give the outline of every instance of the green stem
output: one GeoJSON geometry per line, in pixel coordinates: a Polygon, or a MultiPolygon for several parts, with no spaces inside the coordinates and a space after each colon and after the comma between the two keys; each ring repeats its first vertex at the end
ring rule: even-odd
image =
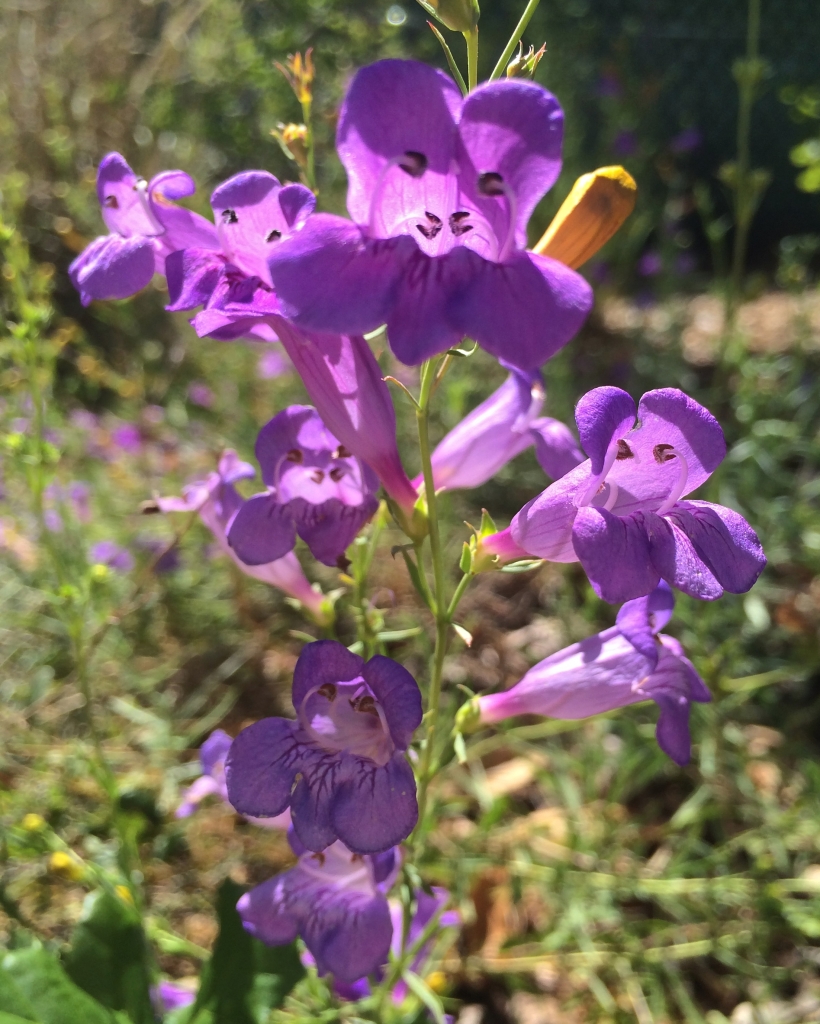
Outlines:
{"type": "Polygon", "coordinates": [[[528,0],[527,5],[512,35],[488,80],[493,81],[501,77],[505,70],[512,56],[513,52],[521,39],[527,26],[539,4],[540,0],[528,0]]]}
{"type": "Polygon", "coordinates": [[[447,612],[448,620],[452,621],[458,606],[466,590],[473,578],[473,573],[468,572],[464,574],[457,587],[449,604],[447,612]]]}
{"type": "Polygon", "coordinates": [[[307,183],[311,190],[315,192],[316,188],[315,159],[315,149],[313,125],[312,120],[312,101],[307,101],[302,103],[302,107],[303,121],[307,130],[306,146],[307,154],[307,164],[306,171],[307,183]]]}
{"type": "Polygon", "coordinates": [[[478,27],[474,26],[469,32],[464,33],[467,46],[468,78],[468,89],[471,91],[477,87],[478,81],[478,27]]]}
{"type": "Polygon", "coordinates": [[[735,230],[728,298],[728,319],[733,320],[742,288],[745,259],[749,231],[753,215],[753,207],[749,181],[751,158],[750,146],[752,109],[755,101],[756,87],[755,81],[748,69],[759,57],[759,49],[761,24],[761,0],[749,0],[748,8],[746,57],[747,71],[739,87],[739,105],[737,131],[737,150],[735,204],[735,230]]]}

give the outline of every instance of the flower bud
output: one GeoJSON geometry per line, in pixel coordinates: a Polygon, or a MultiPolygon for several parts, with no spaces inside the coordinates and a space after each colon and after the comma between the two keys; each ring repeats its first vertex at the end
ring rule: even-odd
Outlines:
{"type": "Polygon", "coordinates": [[[85,876],[85,870],[82,864],[77,858],[70,854],[63,851],[54,851],[49,858],[49,867],[50,871],[63,877],[75,881],[79,881],[85,876]]]}
{"type": "Polygon", "coordinates": [[[429,0],[421,5],[449,30],[465,33],[471,32],[476,28],[480,14],[479,6],[476,0],[429,0]]]}
{"type": "Polygon", "coordinates": [[[634,209],[637,192],[636,182],[623,167],[613,166],[598,169],[579,178],[541,239],[533,248],[533,252],[552,258],[573,268],[578,268],[596,253],[614,234],[634,209]]]}
{"type": "Polygon", "coordinates": [[[533,78],[536,70],[546,52],[546,43],[536,52],[531,44],[526,54],[523,51],[523,45],[519,42],[519,50],[516,56],[511,60],[506,69],[507,78],[518,77],[526,77],[533,78]]]}

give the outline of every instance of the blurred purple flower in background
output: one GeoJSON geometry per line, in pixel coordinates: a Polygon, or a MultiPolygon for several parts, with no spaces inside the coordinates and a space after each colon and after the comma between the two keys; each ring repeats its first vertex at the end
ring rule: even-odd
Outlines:
{"type": "Polygon", "coordinates": [[[682,154],[690,152],[701,146],[704,140],[702,132],[697,127],[689,127],[684,129],[673,138],[670,142],[670,148],[674,154],[682,154]]]}
{"type": "Polygon", "coordinates": [[[611,148],[613,153],[620,158],[628,158],[637,154],[639,147],[639,139],[637,133],[631,130],[622,130],[617,133],[613,140],[611,148]]]}
{"type": "Polygon", "coordinates": [[[90,563],[104,565],[116,571],[125,573],[131,571],[134,566],[134,559],[129,551],[111,540],[103,540],[95,544],[90,548],[88,558],[90,563]]]}
{"type": "Polygon", "coordinates": [[[279,413],[263,427],[258,436],[255,450],[268,491],[253,496],[241,505],[227,530],[228,541],[240,560],[250,565],[262,564],[282,557],[294,548],[297,534],[306,542],[315,558],[327,565],[336,565],[363,525],[372,517],[378,506],[375,494],[378,488],[377,478],[370,468],[358,460],[333,436],[311,406],[292,406],[279,413]]]}
{"type": "Polygon", "coordinates": [[[287,373],[291,368],[284,356],[275,348],[271,346],[266,346],[259,358],[257,365],[257,374],[260,379],[273,379],[287,373]]]}
{"type": "Polygon", "coordinates": [[[553,96],[535,83],[511,78],[479,86],[464,99],[455,83],[441,72],[412,60],[384,60],[358,70],[341,109],[336,144],[349,178],[348,207],[353,222],[327,214],[315,214],[294,237],[271,252],[268,265],[285,316],[310,329],[355,334],[366,333],[387,322],[389,344],[401,362],[417,364],[469,336],[498,357],[523,370],[536,368],[563,346],[580,328],[592,303],[592,291],[582,277],[560,262],[526,251],[526,227],[534,206],[555,182],[560,170],[564,114],[553,96]]]}
{"type": "Polygon", "coordinates": [[[294,669],[292,697],[298,720],[266,718],[245,729],[234,740],[226,763],[229,801],[240,813],[257,817],[275,816],[290,806],[295,832],[306,848],[319,852],[339,839],[358,854],[381,852],[407,838],[415,825],[418,813],[414,774],[404,754],[421,719],[421,695],[415,680],[401,665],[379,654],[366,662],[336,641],[326,640],[305,645],[294,669]]]}
{"type": "Polygon", "coordinates": [[[143,442],[143,438],[138,426],[134,424],[127,423],[113,429],[110,434],[111,442],[117,447],[129,454],[136,454],[141,450],[143,442]]]}
{"type": "Polygon", "coordinates": [[[214,394],[210,387],[203,382],[199,381],[194,381],[189,384],[187,391],[187,396],[190,402],[204,408],[209,409],[213,407],[215,399],[214,394]]]}
{"type": "Polygon", "coordinates": [[[707,480],[723,459],[726,449],[723,432],[710,412],[677,389],[661,389],[645,393],[637,410],[631,396],[616,387],[601,387],[586,394],[576,406],[576,420],[582,445],[591,458],[546,489],[515,516],[508,530],[481,541],[486,551],[503,556],[507,546],[537,557],[560,562],[580,561],[597,595],[614,604],[649,593],[662,579],[693,597],[713,601],[725,592],[744,593],[755,583],[766,562],[759,539],[744,518],[732,510],[703,500],[681,500],[707,480]]]}
{"type": "Polygon", "coordinates": [[[226,450],[221,456],[217,472],[212,473],[204,480],[194,482],[184,487],[182,497],[161,497],[156,499],[155,506],[160,512],[198,512],[203,523],[212,533],[219,547],[245,574],[276,587],[300,602],[319,623],[327,623],[330,612],[320,591],[314,589],[305,576],[294,552],[265,564],[250,566],[239,560],[227,540],[227,531],[243,501],[234,485],[240,480],[255,477],[254,467],[241,461],[233,450],[226,450]]]}
{"type": "Polygon", "coordinates": [[[661,254],[656,250],[649,250],[641,255],[638,261],[637,268],[639,275],[646,277],[658,276],[663,270],[663,260],[661,254]]]}
{"type": "Polygon", "coordinates": [[[196,186],[190,176],[181,171],[164,171],[147,182],[136,176],[121,154],[109,153],[100,163],[97,176],[97,191],[103,218],[110,233],[94,240],[69,266],[69,275],[85,306],[95,299],[121,299],[133,295],[149,283],[154,273],[165,274],[165,258],[170,253],[185,246],[215,244],[214,227],[197,214],[176,205],[171,201],[193,194],[196,186]]]}
{"type": "Polygon", "coordinates": [[[170,981],[164,980],[151,987],[151,997],[155,1012],[161,1015],[189,1006],[195,1001],[196,994],[192,989],[170,981]]]}
{"type": "Polygon", "coordinates": [[[309,852],[292,833],[289,838],[298,860],[293,868],[257,886],[239,899],[237,909],[247,932],[268,945],[287,945],[298,936],[302,938],[314,960],[320,976],[330,972],[339,983],[350,984],[374,972],[386,963],[393,933],[393,925],[386,894],[397,875],[400,863],[398,851],[392,848],[375,855],[361,856],[337,840],[321,852],[309,852]]]}
{"type": "Polygon", "coordinates": [[[672,616],[674,598],[667,584],[662,583],[648,595],[624,604],[618,614],[615,626],[560,651],[537,664],[510,690],[475,698],[473,707],[478,709],[481,723],[494,723],[512,716],[534,714],[560,719],[580,719],[650,699],[658,705],[660,712],[656,733],[659,746],[676,764],[685,765],[690,759],[689,715],[691,702],[710,702],[711,695],[677,640],[659,633],[672,616]]]}

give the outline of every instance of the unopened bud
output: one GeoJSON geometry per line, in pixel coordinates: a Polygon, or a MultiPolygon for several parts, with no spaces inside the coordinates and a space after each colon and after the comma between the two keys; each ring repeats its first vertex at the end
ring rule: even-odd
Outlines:
{"type": "Polygon", "coordinates": [[[478,23],[480,12],[477,0],[427,0],[421,4],[427,11],[446,27],[452,31],[467,33],[474,31],[478,23]]]}
{"type": "Polygon", "coordinates": [[[289,55],[285,64],[276,62],[275,66],[285,77],[301,105],[309,105],[312,100],[312,85],[315,75],[315,71],[312,59],[312,48],[308,48],[303,57],[301,53],[289,55]]]}
{"type": "Polygon", "coordinates": [[[38,832],[44,830],[46,827],[46,821],[41,815],[34,813],[27,813],[22,820],[22,826],[26,831],[33,832],[38,832]]]}
{"type": "Polygon", "coordinates": [[[535,72],[539,64],[545,55],[546,51],[546,43],[536,52],[531,44],[526,54],[523,51],[523,45],[519,42],[519,52],[510,62],[507,67],[506,72],[506,77],[534,77],[535,72]]]}
{"type": "Polygon", "coordinates": [[[49,858],[49,869],[54,873],[74,881],[79,881],[85,876],[85,870],[81,862],[76,858],[70,854],[63,851],[54,851],[49,858]]]}
{"type": "Polygon", "coordinates": [[[285,124],[281,123],[269,133],[276,139],[286,156],[297,164],[302,170],[306,169],[308,156],[308,128],[303,124],[285,124]]]}

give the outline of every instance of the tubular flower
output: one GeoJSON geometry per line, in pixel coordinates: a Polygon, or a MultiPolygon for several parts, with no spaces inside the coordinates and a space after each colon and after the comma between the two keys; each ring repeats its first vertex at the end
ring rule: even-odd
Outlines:
{"type": "Polygon", "coordinates": [[[191,246],[206,248],[216,245],[216,234],[212,225],[197,214],[176,205],[173,201],[193,194],[196,186],[190,176],[179,170],[162,172],[147,182],[135,174],[120,153],[109,153],[98,167],[97,190],[103,218],[110,233],[94,240],[69,266],[69,275],[85,306],[93,300],[126,298],[138,292],[150,282],[154,273],[165,274],[165,258],[176,250],[191,246]]]}
{"type": "Polygon", "coordinates": [[[662,580],[696,598],[713,601],[725,592],[744,593],[755,583],[766,562],[759,539],[745,519],[731,509],[701,500],[683,500],[709,477],[726,455],[725,439],[718,423],[707,410],[677,389],[660,389],[643,394],[638,410],[628,393],[613,387],[601,387],[586,394],[575,409],[580,441],[590,458],[542,492],[515,516],[508,531],[481,540],[484,550],[508,561],[511,552],[562,562],[580,561],[597,595],[614,604],[647,594],[662,580]]]}
{"type": "Polygon", "coordinates": [[[247,932],[272,947],[290,943],[298,936],[303,939],[321,975],[332,973],[336,982],[348,986],[379,969],[387,960],[394,929],[386,894],[395,879],[399,865],[398,851],[392,848],[375,855],[362,855],[352,851],[338,840],[321,852],[311,852],[291,833],[288,838],[299,859],[293,868],[257,886],[238,900],[237,909],[247,932]]]}
{"type": "Polygon", "coordinates": [[[415,825],[418,813],[413,772],[404,754],[421,719],[421,695],[415,680],[404,668],[385,656],[376,656],[365,662],[334,640],[312,642],[304,648],[295,667],[292,696],[298,719],[266,718],[244,729],[233,742],[226,765],[229,800],[238,812],[256,817],[276,816],[290,806],[296,836],[309,849],[319,853],[338,839],[358,854],[381,852],[407,838],[415,825]]]}
{"type": "Polygon", "coordinates": [[[281,185],[277,178],[265,171],[249,171],[238,174],[221,184],[210,197],[217,228],[213,228],[215,244],[203,247],[192,244],[173,254],[166,264],[170,299],[169,311],[186,310],[202,305],[206,307],[191,320],[198,333],[222,340],[233,340],[247,335],[275,341],[275,333],[259,318],[279,312],[279,303],[273,290],[267,264],[269,254],[303,224],[315,207],[315,196],[306,187],[298,184],[281,185]],[[224,313],[224,309],[234,309],[233,315],[224,313]]]}
{"type": "Polygon", "coordinates": [[[620,609],[615,626],[560,651],[537,664],[511,690],[474,698],[472,712],[477,704],[480,723],[491,723],[521,714],[535,714],[560,719],[580,719],[650,699],[658,705],[660,712],[656,733],[659,746],[676,764],[685,765],[690,759],[689,719],[691,702],[710,702],[711,695],[677,640],[659,633],[671,617],[675,600],[668,586],[662,583],[647,596],[628,602],[620,609]]]}
{"type": "Polygon", "coordinates": [[[572,338],[592,304],[592,291],[582,278],[560,262],[526,251],[526,226],[533,209],[560,173],[563,115],[555,97],[533,82],[511,79],[482,85],[463,99],[457,85],[443,73],[414,61],[384,60],[356,73],[341,111],[336,145],[349,176],[348,209],[354,222],[326,214],[315,215],[269,256],[270,273],[285,315],[309,329],[360,334],[386,323],[391,347],[402,362],[415,364],[449,348],[467,334],[506,363],[526,371],[536,368],[572,338]]]}
{"type": "MultiPolygon", "coordinates": [[[[184,793],[183,800],[174,813],[177,818],[186,818],[193,814],[204,798],[214,795],[218,796],[224,803],[229,804],[225,776],[225,761],[232,742],[231,737],[221,729],[216,729],[200,747],[200,759],[202,773],[184,793]]],[[[291,823],[289,810],[273,818],[246,818],[252,822],[265,828],[288,829],[291,823]]]]}
{"type": "Polygon", "coordinates": [[[193,482],[184,488],[182,497],[160,497],[148,508],[165,512],[198,512],[201,520],[213,535],[219,547],[245,574],[275,587],[301,603],[319,623],[328,621],[329,614],[323,595],[312,587],[303,572],[296,556],[291,550],[279,557],[260,564],[249,565],[239,559],[228,542],[227,533],[237,513],[243,504],[243,500],[234,486],[237,481],[255,476],[255,471],[251,465],[240,460],[234,451],[229,449],[221,455],[217,472],[209,474],[205,480],[193,482]]]}
{"type": "Polygon", "coordinates": [[[242,504],[227,529],[228,542],[239,559],[249,565],[263,564],[280,558],[294,548],[297,534],[306,542],[315,558],[327,565],[335,566],[363,525],[372,517],[378,506],[374,493],[378,488],[378,480],[368,466],[358,460],[333,436],[311,406],[292,406],[277,414],[258,434],[255,450],[268,491],[250,498],[242,504]]]}
{"type": "MultiPolygon", "coordinates": [[[[432,454],[432,467],[436,490],[451,490],[477,487],[489,480],[508,462],[534,443],[541,467],[554,479],[558,479],[584,459],[569,429],[558,420],[539,416],[545,397],[543,383],[537,371],[525,374],[514,369],[501,386],[454,427],[442,440],[432,454]]],[[[414,480],[414,486],[420,487],[424,478],[420,476],[414,480]]]]}

